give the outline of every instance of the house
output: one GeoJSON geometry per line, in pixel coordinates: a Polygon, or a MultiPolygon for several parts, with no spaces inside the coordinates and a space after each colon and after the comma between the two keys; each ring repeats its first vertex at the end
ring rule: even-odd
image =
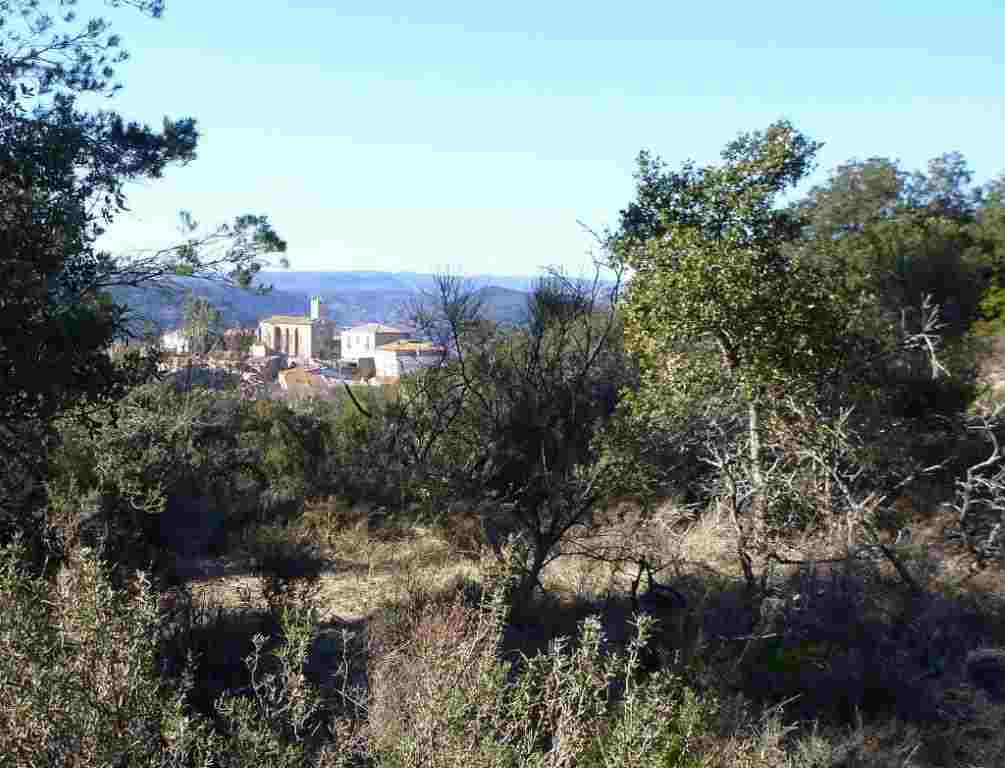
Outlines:
{"type": "Polygon", "coordinates": [[[377,348],[395,341],[411,338],[412,332],[406,329],[377,323],[368,323],[350,328],[341,332],[341,360],[349,362],[358,362],[360,358],[373,357],[377,348]]]}
{"type": "Polygon", "coordinates": [[[169,352],[176,354],[186,354],[190,352],[190,339],[183,334],[182,330],[178,329],[169,332],[162,335],[160,341],[161,348],[169,352]]]}
{"type": "Polygon", "coordinates": [[[324,342],[332,338],[334,331],[334,325],[330,319],[327,308],[320,296],[312,296],[310,302],[310,313],[304,316],[292,315],[276,315],[268,317],[259,323],[257,335],[257,343],[252,350],[253,356],[262,357],[274,354],[282,354],[302,360],[319,357],[324,342]]]}
{"type": "Polygon", "coordinates": [[[373,354],[377,377],[384,379],[395,379],[421,368],[439,365],[445,358],[446,350],[442,347],[424,341],[404,339],[379,346],[373,354]]]}

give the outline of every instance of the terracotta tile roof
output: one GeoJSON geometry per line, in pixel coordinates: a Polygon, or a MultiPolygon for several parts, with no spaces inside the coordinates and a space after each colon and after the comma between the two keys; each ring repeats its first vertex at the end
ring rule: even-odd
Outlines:
{"type": "Polygon", "coordinates": [[[279,379],[288,386],[292,384],[301,384],[310,385],[320,383],[318,376],[301,368],[294,368],[281,370],[278,375],[279,379]]]}
{"type": "Polygon", "coordinates": [[[443,347],[438,346],[429,342],[414,340],[401,340],[378,346],[376,349],[381,351],[423,353],[441,354],[445,351],[443,347]]]}

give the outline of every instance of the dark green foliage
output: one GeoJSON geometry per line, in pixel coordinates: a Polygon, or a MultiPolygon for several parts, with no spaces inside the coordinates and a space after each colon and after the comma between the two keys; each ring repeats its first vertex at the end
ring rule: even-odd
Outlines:
{"type": "Polygon", "coordinates": [[[638,404],[643,410],[668,412],[710,395],[717,386],[742,388],[742,399],[757,407],[772,387],[790,389],[830,376],[844,364],[848,346],[841,292],[808,262],[794,255],[790,246],[800,237],[803,219],[796,211],[777,207],[777,198],[811,171],[818,146],[788,123],[780,121],[762,132],[743,134],[723,150],[721,164],[699,168],[689,163],[673,171],[645,153],[640,154],[635,200],[622,212],[621,228],[611,237],[612,252],[634,271],[625,296],[626,345],[639,357],[644,377],[638,404]]]}
{"type": "Polygon", "coordinates": [[[1005,219],[1005,176],[1001,176],[988,184],[982,191],[981,203],[969,231],[975,239],[975,247],[982,254],[990,276],[988,287],[981,300],[980,308],[981,320],[975,324],[975,330],[982,335],[1002,334],[1005,330],[1005,301],[1002,296],[1005,291],[1005,219]]]}
{"type": "Polygon", "coordinates": [[[133,566],[145,566],[161,551],[203,550],[223,534],[229,508],[241,506],[239,501],[265,480],[258,466],[258,455],[239,444],[237,403],[198,389],[182,397],[160,385],[147,385],[135,390],[120,403],[116,420],[108,420],[93,434],[67,419],[61,427],[62,446],[54,453],[50,489],[55,503],[49,521],[57,525],[67,546],[79,542],[105,546],[106,556],[133,566]]]}
{"type": "Polygon", "coordinates": [[[1001,199],[994,182],[984,189],[971,186],[972,173],[959,153],[948,153],[930,161],[927,172],[906,173],[896,162],[880,158],[851,162],[837,168],[827,183],[814,188],[796,207],[806,216],[807,228],[800,249],[809,258],[828,266],[855,300],[854,328],[875,340],[876,352],[864,358],[885,359],[870,386],[883,411],[913,418],[955,413],[967,407],[974,397],[976,369],[981,350],[966,337],[971,329],[980,334],[994,334],[1000,311],[997,259],[1005,233],[1000,224],[1001,199]],[[900,336],[919,327],[919,309],[926,301],[938,310],[939,353],[946,365],[944,375],[934,376],[924,354],[890,355],[900,336]]]}
{"type": "MultiPolygon", "coordinates": [[[[29,510],[39,504],[38,494],[22,491],[22,484],[39,484],[52,434],[51,423],[59,415],[73,411],[86,414],[117,401],[131,384],[151,377],[156,359],[136,352],[114,365],[105,352],[113,340],[129,336],[127,309],[112,302],[105,290],[115,285],[141,285],[174,273],[179,264],[188,264],[196,274],[215,274],[226,264],[241,276],[263,253],[286,249],[264,217],[240,216],[234,225],[160,253],[119,259],[96,249],[96,241],[124,206],[126,185],[134,180],[158,178],[168,166],[194,160],[198,133],[193,119],[165,120],[159,130],[128,121],[113,111],[81,109],[78,97],[84,94],[112,95],[120,86],[114,82],[116,66],[126,60],[119,38],[102,18],[81,22],[67,3],[17,0],[0,5],[0,216],[0,410],[0,460],[3,466],[2,527],[33,530],[29,510]]],[[[127,5],[159,17],[163,7],[161,2],[117,2],[112,6],[127,5]]]]}
{"type": "Polygon", "coordinates": [[[930,161],[927,174],[904,172],[894,161],[878,158],[841,165],[826,183],[815,188],[796,207],[806,218],[807,251],[820,260],[839,265],[849,285],[878,299],[875,309],[895,323],[901,310],[919,307],[926,296],[942,308],[943,334],[954,338],[964,333],[975,318],[986,279],[986,255],[974,230],[979,210],[980,192],[969,187],[972,175],[961,155],[953,152],[930,161]]]}
{"type": "Polygon", "coordinates": [[[136,567],[170,561],[169,555],[204,555],[225,545],[229,536],[255,520],[287,520],[303,508],[304,498],[323,494],[336,478],[330,477],[330,426],[313,414],[295,412],[283,403],[241,401],[235,393],[218,393],[198,387],[181,393],[163,384],[149,384],[135,389],[119,403],[117,419],[105,418],[92,433],[69,418],[60,422],[60,445],[53,453],[49,484],[52,506],[47,516],[65,547],[80,542],[103,547],[104,555],[112,561],[136,567]]]}

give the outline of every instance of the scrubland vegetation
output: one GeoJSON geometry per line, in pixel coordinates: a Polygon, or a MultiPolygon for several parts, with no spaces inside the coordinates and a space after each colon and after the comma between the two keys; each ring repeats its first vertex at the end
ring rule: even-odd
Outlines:
{"type": "Polygon", "coordinates": [[[779,202],[812,169],[818,145],[785,121],[739,137],[713,166],[670,169],[645,152],[618,230],[598,234],[596,278],[547,274],[530,297],[524,324],[506,327],[485,320],[475,292],[448,275],[412,309],[416,327],[451,351],[441,365],[344,399],[268,401],[157,378],[157,351],[144,347],[113,358],[104,351],[124,331],[126,314],[104,291],[184,273],[249,285],[264,257],[285,247],[263,216],[240,216],[234,224],[151,257],[115,258],[94,249],[104,221],[121,209],[124,182],[192,158],[197,137],[193,121],[167,122],[160,132],[76,107],[75,94],[108,92],[118,43],[98,21],[32,58],[29,44],[64,23],[28,2],[0,6],[0,19],[24,12],[27,32],[8,29],[0,55],[3,136],[0,309],[0,491],[0,765],[467,766],[993,766],[1005,764],[1004,425],[998,389],[1005,247],[1005,183],[975,187],[963,157],[945,154],[917,173],[880,158],[846,163],[793,204],[779,202]]]}

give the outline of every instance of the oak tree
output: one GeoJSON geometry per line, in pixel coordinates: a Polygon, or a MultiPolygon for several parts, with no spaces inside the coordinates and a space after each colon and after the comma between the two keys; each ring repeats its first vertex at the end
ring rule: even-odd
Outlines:
{"type": "Polygon", "coordinates": [[[647,153],[640,154],[636,198],[622,213],[620,229],[612,237],[612,250],[632,271],[624,303],[626,344],[641,360],[644,380],[637,402],[669,415],[727,386],[747,407],[750,459],[754,478],[761,474],[760,437],[761,414],[777,390],[809,382],[841,364],[835,295],[788,246],[800,237],[801,222],[797,212],[777,205],[779,195],[793,187],[809,173],[819,146],[786,122],[777,122],[763,132],[743,134],[724,148],[721,164],[699,167],[689,161],[675,172],[647,153]]]}
{"type": "Polygon", "coordinates": [[[791,246],[801,237],[803,222],[797,210],[779,205],[779,198],[810,173],[819,145],[782,120],[762,132],[742,134],[723,149],[720,164],[700,167],[688,161],[675,171],[644,151],[639,157],[636,197],[622,213],[620,227],[611,237],[610,250],[632,271],[623,303],[626,347],[639,359],[642,386],[628,398],[635,413],[680,427],[700,411],[730,412],[729,424],[745,424],[747,492],[732,488],[731,498],[743,500],[743,509],[734,509],[739,553],[749,581],[754,579],[747,551],[752,541],[761,539],[764,516],[765,452],[761,449],[766,418],[786,395],[812,396],[819,381],[832,377],[843,365],[846,341],[842,334],[841,295],[818,269],[791,246]]]}

